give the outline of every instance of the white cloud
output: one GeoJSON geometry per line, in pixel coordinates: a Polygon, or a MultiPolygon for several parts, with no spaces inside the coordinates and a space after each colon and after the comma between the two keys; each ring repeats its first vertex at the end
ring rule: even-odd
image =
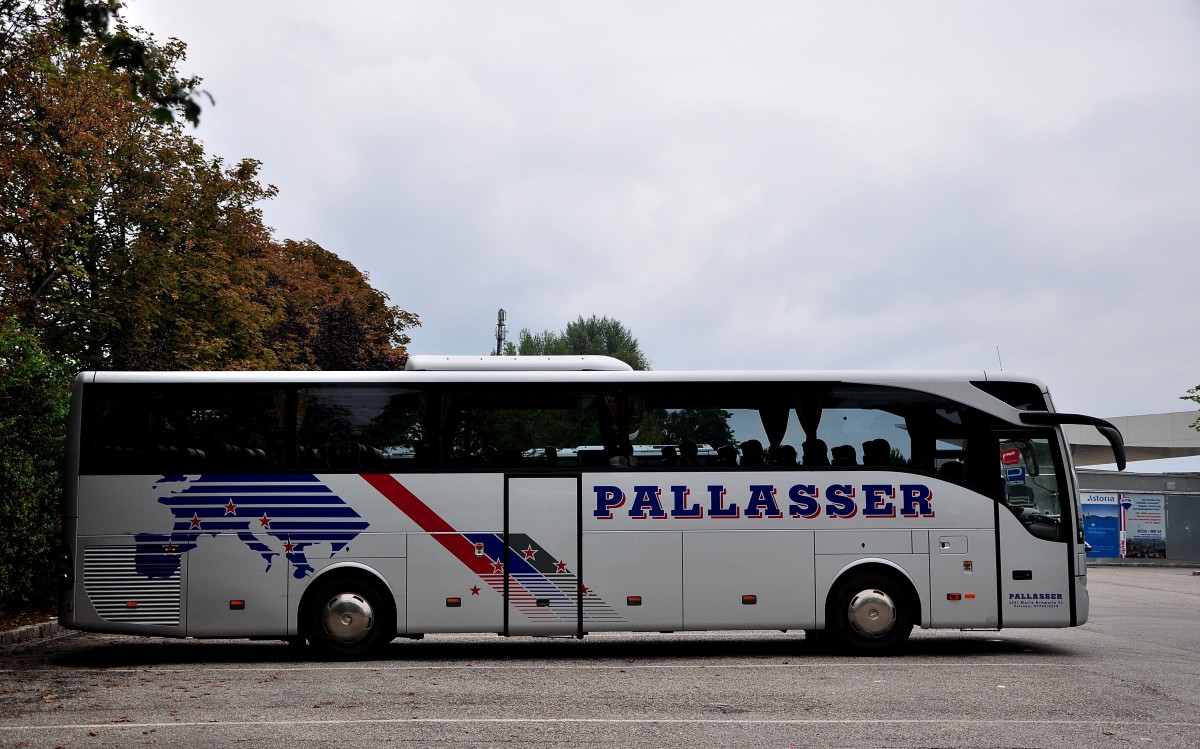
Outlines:
{"type": "Polygon", "coordinates": [[[196,5],[133,0],[129,15],[162,36],[180,36],[191,45],[185,72],[201,72],[218,103],[205,109],[199,135],[214,154],[263,158],[265,179],[281,188],[265,215],[281,237],[311,238],[354,262],[399,304],[422,315],[413,350],[478,353],[490,349],[496,308],[507,308],[510,328],[558,329],[579,315],[608,314],[630,326],[656,367],[995,368],[1027,370],[1049,382],[1061,407],[1108,415],[1179,408],[1178,395],[1200,380],[1200,355],[1190,343],[1200,321],[1190,297],[1200,266],[1194,239],[1200,235],[1200,18],[1186,2],[839,3],[733,2],[436,3],[210,2],[196,5]]]}

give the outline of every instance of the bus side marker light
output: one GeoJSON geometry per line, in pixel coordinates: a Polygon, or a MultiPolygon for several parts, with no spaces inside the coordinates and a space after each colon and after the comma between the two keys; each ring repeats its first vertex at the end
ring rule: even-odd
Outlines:
{"type": "Polygon", "coordinates": [[[627,606],[642,606],[642,596],[627,596],[627,606]]]}
{"type": "Polygon", "coordinates": [[[968,599],[973,599],[977,596],[974,594],[965,594],[965,598],[968,599]]]}
{"type": "Polygon", "coordinates": [[[246,602],[243,600],[229,600],[229,610],[245,610],[246,606],[246,602]]]}
{"type": "Polygon", "coordinates": [[[135,601],[128,601],[125,603],[125,607],[130,609],[137,608],[139,604],[135,601]]]}
{"type": "Polygon", "coordinates": [[[743,605],[755,605],[757,602],[757,595],[742,595],[741,600],[743,605]]]}
{"type": "Polygon", "coordinates": [[[969,573],[973,572],[973,562],[968,560],[963,562],[963,570],[965,573],[969,573]]]}
{"type": "Polygon", "coordinates": [[[947,600],[954,601],[958,601],[962,599],[962,594],[956,593],[947,593],[947,600]]]}
{"type": "Polygon", "coordinates": [[[456,597],[446,598],[446,606],[452,608],[461,607],[462,603],[461,598],[456,597]]]}

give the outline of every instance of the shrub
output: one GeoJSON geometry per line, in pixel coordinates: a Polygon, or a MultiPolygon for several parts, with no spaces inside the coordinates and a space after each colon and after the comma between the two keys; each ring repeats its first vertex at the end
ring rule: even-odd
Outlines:
{"type": "Polygon", "coordinates": [[[57,553],[61,526],[62,471],[71,376],[66,366],[47,357],[34,337],[22,331],[12,319],[0,319],[0,613],[16,611],[31,604],[41,604],[56,594],[57,553]]]}

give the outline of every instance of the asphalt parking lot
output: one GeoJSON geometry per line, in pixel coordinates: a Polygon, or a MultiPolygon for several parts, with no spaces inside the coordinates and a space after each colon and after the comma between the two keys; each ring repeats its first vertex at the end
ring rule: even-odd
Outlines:
{"type": "Polygon", "coordinates": [[[285,644],[242,641],[187,641],[71,633],[0,648],[0,747],[254,746],[275,747],[480,746],[1017,747],[1200,747],[1200,576],[1179,568],[1095,568],[1089,572],[1093,615],[1085,627],[1063,630],[915,631],[906,653],[891,658],[850,658],[828,654],[797,632],[591,635],[582,640],[449,636],[393,642],[380,659],[350,664],[311,662],[285,644]]]}

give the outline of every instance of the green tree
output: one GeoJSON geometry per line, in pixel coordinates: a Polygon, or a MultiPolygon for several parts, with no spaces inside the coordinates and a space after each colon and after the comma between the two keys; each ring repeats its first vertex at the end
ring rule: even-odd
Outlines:
{"type": "MultiPolygon", "coordinates": [[[[275,194],[274,188],[257,183],[257,162],[246,160],[228,169],[219,159],[208,159],[198,141],[183,135],[178,125],[158,125],[149,115],[147,104],[132,102],[125,96],[123,78],[103,64],[96,42],[72,50],[51,26],[34,24],[15,37],[26,51],[0,72],[0,311],[15,315],[28,331],[38,333],[48,352],[74,361],[82,367],[183,368],[230,365],[256,356],[267,310],[251,301],[251,290],[262,285],[254,265],[243,261],[270,237],[254,204],[275,194]]],[[[169,61],[181,57],[184,48],[176,42],[163,50],[169,61]]]]}
{"type": "Polygon", "coordinates": [[[690,440],[699,444],[707,444],[717,447],[735,443],[735,438],[728,421],[732,414],[722,409],[682,409],[671,411],[656,411],[651,413],[651,418],[656,424],[656,431],[662,434],[664,442],[677,444],[685,440],[690,440]]]}
{"type": "MultiPolygon", "coordinates": [[[[636,370],[650,370],[650,361],[641,350],[640,345],[630,329],[614,318],[593,315],[587,319],[581,316],[568,324],[562,332],[546,331],[534,334],[528,329],[520,330],[516,345],[510,344],[506,353],[524,355],[602,355],[611,356],[627,363],[636,370]]],[[[597,444],[598,434],[594,425],[583,427],[561,414],[557,418],[565,422],[556,431],[573,437],[561,437],[556,445],[561,447],[584,444],[597,444]]],[[[662,411],[648,413],[642,420],[635,444],[657,444],[669,441],[663,430],[666,416],[662,411]]]]}
{"type": "Polygon", "coordinates": [[[268,246],[258,261],[265,274],[267,293],[281,305],[282,315],[265,331],[265,344],[280,365],[297,369],[354,370],[388,370],[402,368],[406,357],[407,329],[421,323],[416,315],[389,304],[387,295],[371,287],[366,276],[350,263],[310,241],[298,242],[289,240],[268,246]]]}
{"type": "MultiPolygon", "coordinates": [[[[354,267],[312,243],[275,242],[263,222],[259,204],[277,194],[275,188],[258,182],[259,162],[249,158],[232,165],[206,155],[203,146],[175,123],[161,124],[151,116],[149,103],[129,100],[123,75],[108,68],[98,40],[71,48],[53,26],[29,14],[25,28],[8,35],[25,50],[0,72],[0,311],[15,316],[29,332],[37,332],[48,352],[86,369],[393,368],[404,361],[405,328],[419,323],[416,317],[393,306],[354,267]]],[[[157,61],[171,70],[185,49],[177,41],[158,49],[157,61]]]]}
{"type": "MultiPolygon", "coordinates": [[[[164,171],[161,186],[153,198],[116,217],[128,223],[124,233],[111,237],[104,248],[116,262],[97,266],[94,275],[94,298],[100,313],[88,319],[110,322],[101,340],[109,342],[108,349],[87,357],[89,366],[134,369],[256,368],[276,364],[264,349],[264,331],[279,315],[280,301],[263,292],[266,277],[258,261],[273,243],[255,204],[274,195],[274,188],[257,182],[258,161],[245,160],[227,169],[220,159],[207,159],[197,141],[187,138],[159,152],[164,171]]],[[[67,350],[94,350],[94,343],[83,343],[67,350]]],[[[97,332],[82,326],[93,342],[97,332]]]]}
{"type": "Polygon", "coordinates": [[[557,333],[550,331],[534,334],[528,329],[522,329],[518,337],[517,352],[521,355],[607,355],[625,362],[636,370],[650,370],[650,361],[643,353],[637,340],[626,326],[612,318],[593,315],[589,318],[580,317],[567,325],[564,331],[557,333]]]}
{"type": "Polygon", "coordinates": [[[60,466],[63,459],[70,376],[65,366],[45,355],[34,336],[21,330],[12,318],[0,318],[0,612],[16,611],[32,603],[41,603],[55,594],[53,554],[58,547],[61,498],[60,466]]]}
{"type": "MultiPolygon", "coordinates": [[[[1198,386],[1188,390],[1186,395],[1180,397],[1182,400],[1189,400],[1200,404],[1200,386],[1198,386]]],[[[1200,418],[1199,418],[1191,425],[1193,429],[1200,431],[1200,418]]]]}
{"type": "Polygon", "coordinates": [[[23,605],[48,593],[59,524],[60,474],[71,372],[81,369],[392,368],[404,362],[407,327],[419,324],[417,317],[392,305],[356,268],[313,243],[275,242],[257,207],[277,192],[258,180],[259,162],[248,158],[231,165],[206,155],[201,144],[161,111],[182,104],[152,97],[136,77],[152,71],[160,77],[147,85],[178,80],[174,65],[185,53],[181,42],[154,47],[142,59],[117,35],[97,33],[92,20],[115,17],[121,2],[69,1],[62,8],[98,9],[77,37],[64,32],[59,14],[46,3],[0,0],[0,609],[23,605]]]}
{"type": "Polygon", "coordinates": [[[566,355],[571,353],[562,334],[548,330],[535,334],[528,329],[522,329],[518,335],[518,341],[514,350],[512,341],[506,344],[506,353],[513,355],[531,356],[538,355],[566,355]]]}
{"type": "MultiPolygon", "coordinates": [[[[133,101],[144,101],[150,105],[150,115],[160,124],[171,123],[176,112],[194,125],[198,125],[201,108],[197,98],[204,95],[212,103],[212,96],[198,90],[199,78],[181,78],[174,69],[170,53],[166,53],[149,37],[130,29],[119,16],[125,5],[121,0],[61,0],[58,4],[59,18],[51,16],[70,45],[94,44],[110,70],[123,74],[127,78],[129,95],[133,101]]],[[[0,15],[10,11],[23,13],[38,12],[43,3],[0,0],[0,15]]]]}

